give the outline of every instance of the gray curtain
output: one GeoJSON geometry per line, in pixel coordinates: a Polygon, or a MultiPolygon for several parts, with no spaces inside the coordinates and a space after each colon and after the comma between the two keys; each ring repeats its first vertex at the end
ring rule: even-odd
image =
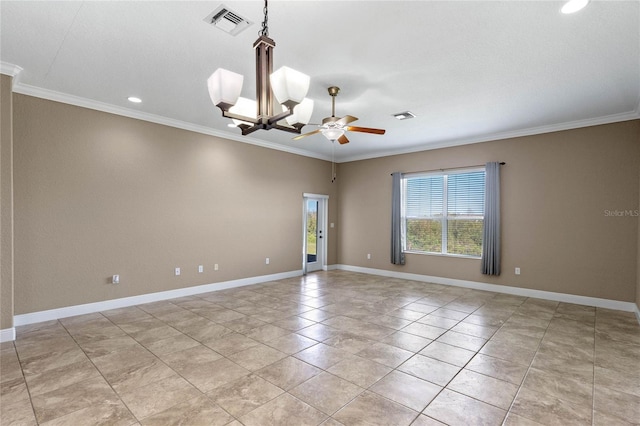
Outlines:
{"type": "Polygon", "coordinates": [[[391,264],[404,265],[405,263],[405,255],[402,250],[402,220],[401,213],[402,209],[401,202],[401,195],[402,173],[398,172],[392,174],[393,179],[392,196],[392,212],[391,235],[391,264]]]}
{"type": "Polygon", "coordinates": [[[485,211],[483,233],[482,256],[481,260],[482,266],[482,274],[491,275],[500,275],[501,252],[500,217],[500,162],[490,162],[486,164],[485,191],[485,211]]]}

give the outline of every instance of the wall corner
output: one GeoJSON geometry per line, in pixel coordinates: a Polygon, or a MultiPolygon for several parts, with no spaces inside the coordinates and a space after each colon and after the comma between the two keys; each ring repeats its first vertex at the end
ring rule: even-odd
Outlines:
{"type": "Polygon", "coordinates": [[[13,193],[13,108],[12,97],[13,76],[0,74],[0,328],[2,340],[15,340],[15,333],[13,321],[14,311],[14,218],[13,193]]]}

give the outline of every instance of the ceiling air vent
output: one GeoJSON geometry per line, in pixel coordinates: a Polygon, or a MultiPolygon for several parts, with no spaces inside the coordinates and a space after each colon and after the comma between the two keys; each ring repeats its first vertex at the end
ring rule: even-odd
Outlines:
{"type": "Polygon", "coordinates": [[[234,36],[238,34],[250,26],[253,23],[241,16],[237,13],[232,11],[223,4],[222,4],[206,17],[204,21],[234,36]]]}
{"type": "Polygon", "coordinates": [[[398,114],[393,114],[394,117],[399,120],[404,120],[413,118],[417,117],[413,113],[409,111],[404,111],[406,112],[396,113],[398,114]]]}

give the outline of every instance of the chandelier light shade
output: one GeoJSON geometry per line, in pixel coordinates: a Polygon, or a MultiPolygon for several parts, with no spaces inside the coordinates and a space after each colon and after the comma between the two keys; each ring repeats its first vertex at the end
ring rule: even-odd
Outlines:
{"type": "Polygon", "coordinates": [[[244,77],[240,74],[220,68],[219,68],[208,78],[207,83],[210,97],[214,105],[224,109],[228,109],[232,106],[235,105],[241,93],[244,77]]]}
{"type": "Polygon", "coordinates": [[[240,97],[243,81],[243,76],[234,72],[219,68],[208,78],[207,83],[210,97],[214,105],[221,109],[223,117],[230,118],[242,131],[242,135],[247,135],[257,130],[266,130],[275,129],[300,134],[302,127],[309,122],[313,109],[313,101],[305,99],[310,83],[310,77],[300,72],[284,66],[273,73],[273,50],[276,44],[268,35],[268,16],[267,1],[265,0],[264,13],[264,19],[259,37],[254,44],[256,63],[256,101],[240,97]]]}
{"type": "Polygon", "coordinates": [[[295,108],[292,114],[286,118],[287,123],[292,126],[301,128],[305,125],[309,123],[313,111],[314,103],[312,99],[308,98],[304,98],[295,108]]]}
{"type": "MultiPolygon", "coordinates": [[[[239,116],[244,116],[254,120],[256,119],[257,104],[255,100],[250,99],[242,97],[238,97],[235,105],[229,108],[229,112],[230,112],[239,116]]],[[[242,126],[252,127],[253,122],[249,121],[245,121],[233,118],[232,120],[234,124],[238,127],[243,128],[242,126]]]]}
{"type": "Polygon", "coordinates": [[[302,102],[308,91],[310,83],[310,77],[300,72],[285,66],[279,69],[270,75],[270,81],[272,90],[277,102],[292,110],[296,105],[302,102]]]}

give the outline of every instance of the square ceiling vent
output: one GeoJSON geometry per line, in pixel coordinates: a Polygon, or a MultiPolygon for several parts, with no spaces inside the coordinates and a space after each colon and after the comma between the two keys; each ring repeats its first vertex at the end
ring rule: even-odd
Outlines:
{"type": "Polygon", "coordinates": [[[218,7],[204,19],[204,21],[225,32],[235,36],[253,24],[252,22],[231,10],[223,4],[218,7]]]}

